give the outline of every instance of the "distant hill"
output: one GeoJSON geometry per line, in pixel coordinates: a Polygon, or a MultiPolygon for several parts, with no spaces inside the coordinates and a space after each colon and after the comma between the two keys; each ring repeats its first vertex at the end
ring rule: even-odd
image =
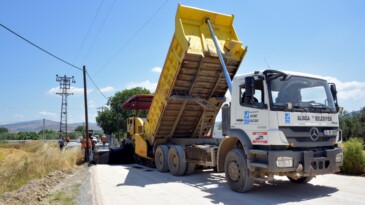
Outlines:
{"type": "MultiPolygon", "coordinates": [[[[21,122],[17,123],[7,124],[0,125],[0,127],[3,127],[7,128],[9,132],[38,132],[42,130],[43,130],[43,120],[35,120],[33,121],[21,122]]],[[[53,121],[49,120],[45,120],[45,129],[57,131],[59,131],[60,126],[60,122],[53,121]]],[[[74,131],[77,126],[83,125],[83,123],[72,123],[67,126],[68,131],[74,131]]],[[[89,129],[98,130],[102,130],[101,128],[96,125],[96,123],[89,123],[89,129]]]]}

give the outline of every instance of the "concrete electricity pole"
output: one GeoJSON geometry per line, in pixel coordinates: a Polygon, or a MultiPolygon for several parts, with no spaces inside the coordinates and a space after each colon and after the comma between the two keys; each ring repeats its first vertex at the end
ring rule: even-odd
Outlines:
{"type": "Polygon", "coordinates": [[[76,83],[74,79],[74,76],[70,77],[65,76],[67,75],[61,76],[56,75],[56,81],[60,82],[60,88],[62,92],[55,94],[58,94],[62,96],[61,110],[60,129],[60,134],[61,136],[63,132],[64,133],[67,135],[67,98],[69,95],[73,95],[73,93],[68,93],[68,91],[70,88],[71,81],[72,83],[76,83]]]}

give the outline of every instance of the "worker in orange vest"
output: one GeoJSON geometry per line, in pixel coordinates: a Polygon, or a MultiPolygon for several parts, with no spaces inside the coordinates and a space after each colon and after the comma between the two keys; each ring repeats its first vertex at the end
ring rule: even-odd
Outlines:
{"type": "Polygon", "coordinates": [[[103,134],[101,140],[103,144],[103,146],[105,146],[107,139],[105,135],[106,134],[103,134]]]}
{"type": "MultiPolygon", "coordinates": [[[[92,140],[93,142],[92,138],[92,134],[90,133],[89,132],[89,137],[88,141],[89,147],[88,145],[89,151],[89,162],[91,162],[93,159],[92,146],[93,148],[92,140]]],[[[87,144],[86,135],[84,134],[82,138],[82,147],[83,149],[87,149],[87,144]]],[[[84,161],[86,161],[87,157],[86,158],[86,153],[85,151],[84,161]]],[[[90,165],[90,163],[88,164],[90,165]]]]}
{"type": "MultiPolygon", "coordinates": [[[[87,145],[86,147],[86,135],[83,135],[82,140],[82,148],[86,149],[87,145]]],[[[93,147],[92,146],[92,138],[90,134],[89,138],[89,142],[88,140],[89,144],[89,148],[93,147]]]]}
{"type": "Polygon", "coordinates": [[[70,136],[68,134],[66,137],[66,147],[70,141],[70,136]]]}

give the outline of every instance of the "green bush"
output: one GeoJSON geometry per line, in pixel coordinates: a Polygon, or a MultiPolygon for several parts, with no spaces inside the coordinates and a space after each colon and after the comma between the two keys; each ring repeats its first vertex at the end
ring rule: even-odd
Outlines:
{"type": "Polygon", "coordinates": [[[363,174],[365,171],[365,155],[363,149],[363,143],[362,139],[358,138],[351,138],[351,139],[347,141],[344,145],[344,162],[342,167],[341,168],[341,172],[346,174],[359,175],[363,174]]]}
{"type": "Polygon", "coordinates": [[[16,137],[15,138],[16,134],[14,133],[0,133],[0,140],[14,140],[16,137]]]}

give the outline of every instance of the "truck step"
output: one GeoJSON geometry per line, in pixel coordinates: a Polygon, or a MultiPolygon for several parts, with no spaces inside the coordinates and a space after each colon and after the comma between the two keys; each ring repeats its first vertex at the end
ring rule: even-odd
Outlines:
{"type": "Polygon", "coordinates": [[[268,165],[263,163],[259,163],[251,162],[248,164],[252,167],[267,168],[268,168],[268,165]]]}
{"type": "Polygon", "coordinates": [[[251,154],[262,155],[267,155],[267,151],[263,150],[259,150],[251,149],[253,150],[249,150],[250,155],[251,154]]]}

